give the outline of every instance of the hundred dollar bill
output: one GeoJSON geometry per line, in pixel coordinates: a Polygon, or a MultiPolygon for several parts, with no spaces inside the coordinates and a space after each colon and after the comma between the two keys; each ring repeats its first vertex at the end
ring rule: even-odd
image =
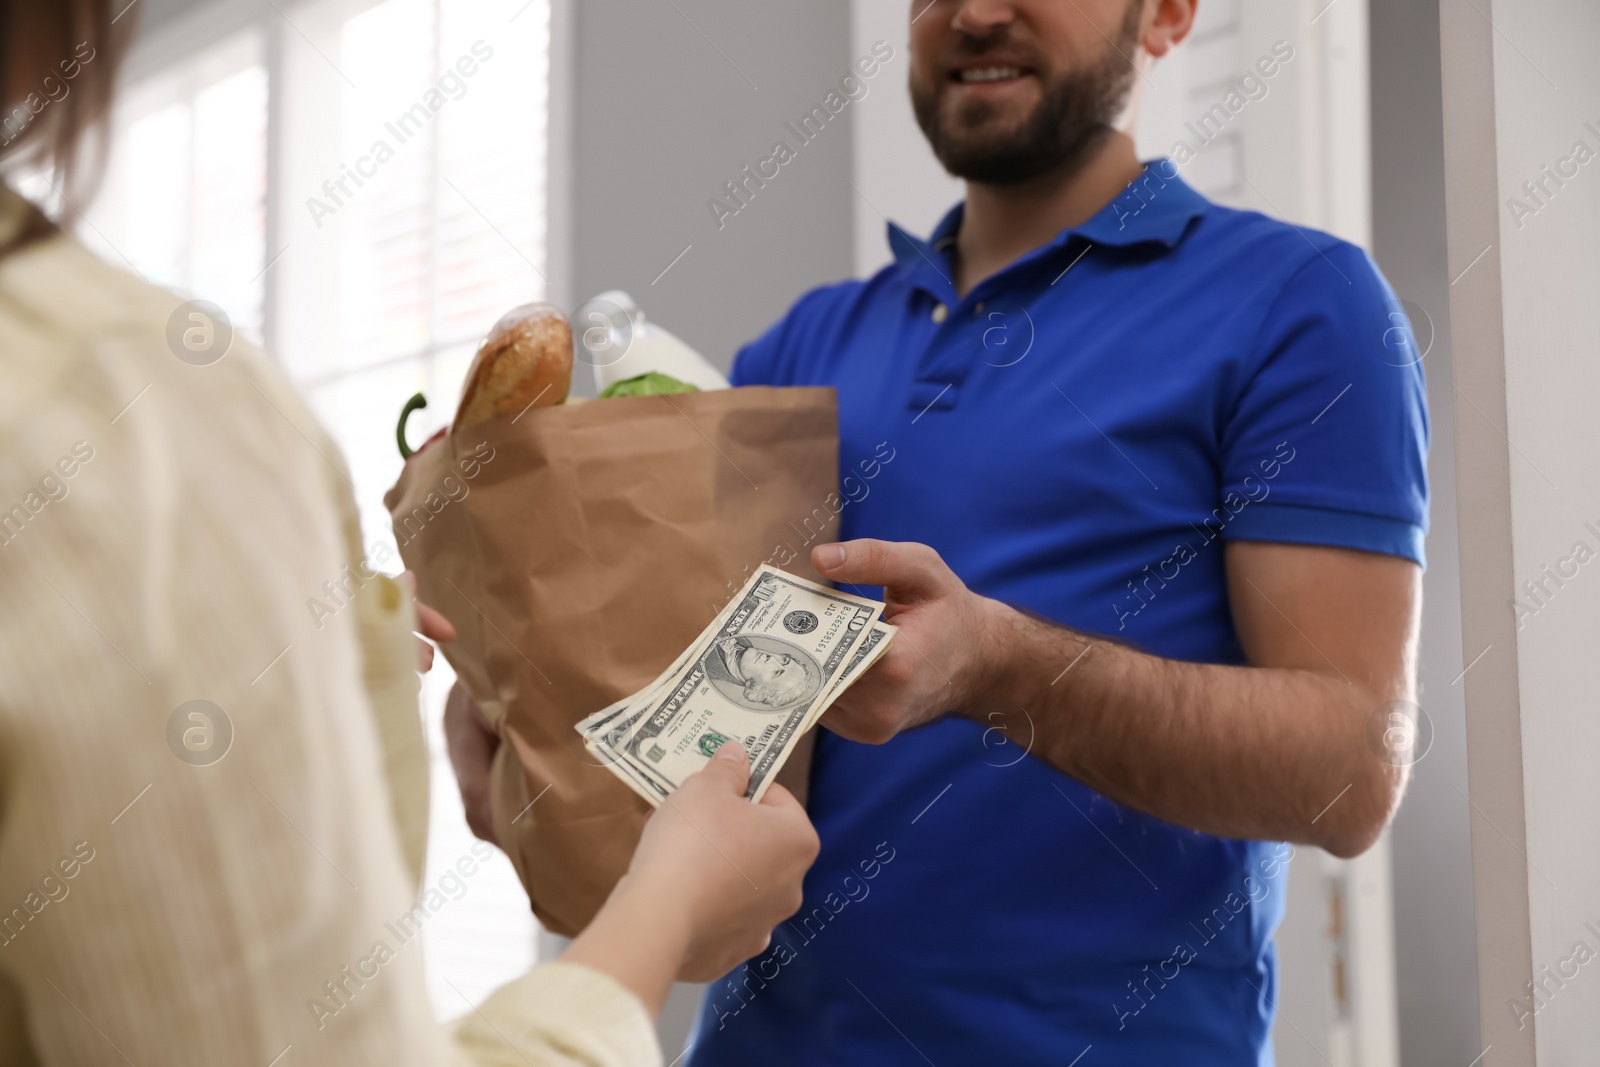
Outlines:
{"type": "Polygon", "coordinates": [[[792,750],[792,746],[852,666],[882,611],[882,603],[827,588],[764,565],[720,618],[720,625],[704,634],[678,668],[642,698],[591,721],[586,737],[602,755],[614,753],[635,777],[644,779],[665,796],[701,767],[728,740],[743,744],[750,753],[752,771],[746,796],[758,801],[792,750]]]}

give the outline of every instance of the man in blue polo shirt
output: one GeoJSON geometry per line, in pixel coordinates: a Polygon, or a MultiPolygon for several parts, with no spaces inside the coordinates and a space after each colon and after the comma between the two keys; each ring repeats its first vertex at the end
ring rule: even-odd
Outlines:
{"type": "Polygon", "coordinates": [[[1276,989],[1273,943],[1293,841],[1355,856],[1377,839],[1403,794],[1406,761],[1383,749],[1409,722],[1426,508],[1426,417],[1422,371],[1392,294],[1364,252],[1329,236],[1207,202],[1164,160],[1142,165],[1111,120],[1123,107],[1139,53],[1160,57],[1189,32],[1196,0],[918,0],[913,4],[911,89],[919,121],[943,164],[967,183],[967,197],[925,242],[890,227],[894,263],[870,279],[815,290],[736,360],[734,384],[831,385],[839,390],[844,543],[814,549],[818,569],[848,587],[884,592],[899,635],[887,656],[822,720],[809,805],[823,844],[801,912],[775,932],[771,950],[709,988],[691,1055],[693,1065],[1268,1065],[1276,989]]]}

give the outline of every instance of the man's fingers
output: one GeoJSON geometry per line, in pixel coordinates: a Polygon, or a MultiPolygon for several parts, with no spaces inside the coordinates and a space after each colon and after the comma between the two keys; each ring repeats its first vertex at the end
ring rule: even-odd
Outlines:
{"type": "Polygon", "coordinates": [[[905,602],[931,598],[943,591],[951,574],[936,552],[926,545],[908,542],[892,542],[873,539],[859,539],[852,541],[818,546],[812,550],[812,562],[819,572],[831,580],[843,583],[886,587],[893,599],[905,602]]]}
{"type": "MultiPolygon", "coordinates": [[[[884,708],[894,706],[879,700],[872,691],[856,694],[853,689],[847,696],[855,700],[839,699],[821,718],[818,724],[846,740],[864,744],[879,745],[893,739],[898,731],[884,719],[884,708]]],[[[859,685],[867,685],[867,679],[863,678],[859,685]]]]}
{"type": "Polygon", "coordinates": [[[839,713],[831,710],[820,719],[820,725],[840,737],[859,744],[877,745],[885,742],[888,738],[875,731],[869,726],[864,726],[859,718],[847,712],[839,713]]]}
{"type": "Polygon", "coordinates": [[[489,785],[493,760],[500,741],[459,680],[452,688],[447,699],[444,716],[444,729],[448,754],[456,776],[469,828],[480,839],[497,844],[489,801],[489,785]]]}

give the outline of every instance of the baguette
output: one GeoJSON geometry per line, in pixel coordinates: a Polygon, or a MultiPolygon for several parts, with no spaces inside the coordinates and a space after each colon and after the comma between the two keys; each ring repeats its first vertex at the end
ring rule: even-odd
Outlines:
{"type": "Polygon", "coordinates": [[[573,366],[572,332],[564,314],[553,305],[537,303],[520,306],[502,317],[491,330],[476,353],[469,370],[454,425],[457,429],[476,425],[500,416],[515,416],[533,406],[543,407],[563,404],[569,392],[573,366]]]}

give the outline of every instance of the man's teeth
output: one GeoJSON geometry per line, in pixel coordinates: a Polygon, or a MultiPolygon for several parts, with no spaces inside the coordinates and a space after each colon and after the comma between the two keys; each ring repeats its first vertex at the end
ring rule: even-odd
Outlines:
{"type": "Polygon", "coordinates": [[[978,83],[993,82],[1013,79],[1021,76],[1020,68],[1008,67],[992,67],[988,68],[965,70],[961,72],[961,80],[965,83],[978,83]]]}

